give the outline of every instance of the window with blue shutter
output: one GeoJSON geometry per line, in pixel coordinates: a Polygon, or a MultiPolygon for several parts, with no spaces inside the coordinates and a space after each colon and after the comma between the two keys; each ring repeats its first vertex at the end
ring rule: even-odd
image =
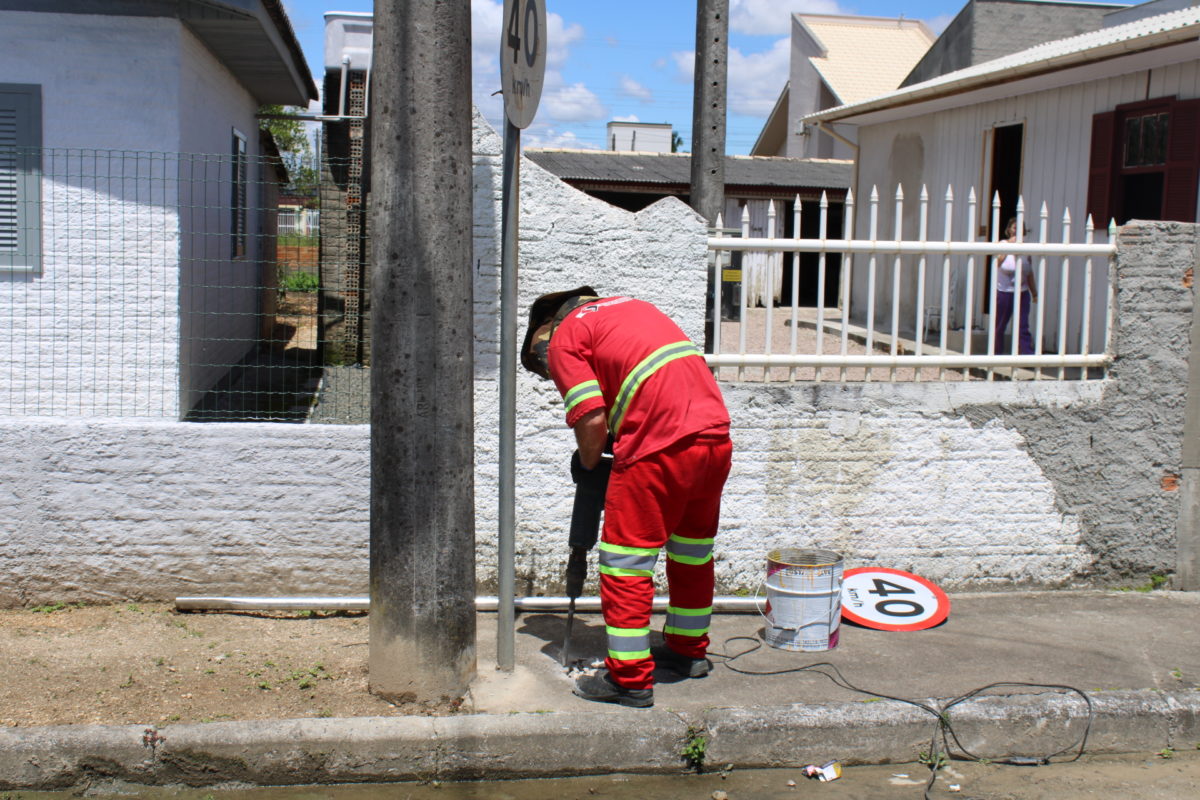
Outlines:
{"type": "Polygon", "coordinates": [[[0,271],[41,271],[41,106],[39,85],[0,84],[0,271]]]}

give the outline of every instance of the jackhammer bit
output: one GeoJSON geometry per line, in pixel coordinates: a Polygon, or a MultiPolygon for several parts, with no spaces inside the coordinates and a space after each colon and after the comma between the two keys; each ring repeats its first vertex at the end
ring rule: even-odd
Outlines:
{"type": "Polygon", "coordinates": [[[566,570],[566,592],[569,599],[569,605],[565,636],[561,652],[561,664],[567,668],[570,662],[570,645],[576,601],[582,593],[587,574],[587,554],[598,540],[601,516],[604,506],[606,491],[612,464],[612,458],[602,456],[599,463],[591,470],[583,470],[577,450],[572,456],[571,474],[576,486],[568,544],[570,552],[566,570]]]}

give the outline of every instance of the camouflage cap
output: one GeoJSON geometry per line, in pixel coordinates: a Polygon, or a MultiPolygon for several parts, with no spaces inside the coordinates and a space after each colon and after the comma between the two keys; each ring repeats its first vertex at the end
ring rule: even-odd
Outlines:
{"type": "Polygon", "coordinates": [[[561,321],[560,311],[569,311],[573,305],[567,302],[576,299],[592,299],[598,296],[596,290],[587,285],[571,290],[546,294],[536,299],[530,308],[528,325],[521,353],[521,363],[527,370],[546,379],[550,378],[548,366],[548,344],[553,333],[554,325],[542,332],[539,336],[535,336],[540,328],[549,322],[561,321]]]}

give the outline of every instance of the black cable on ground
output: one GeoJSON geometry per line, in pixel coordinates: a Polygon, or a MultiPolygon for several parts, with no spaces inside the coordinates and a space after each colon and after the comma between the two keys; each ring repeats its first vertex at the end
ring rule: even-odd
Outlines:
{"type": "Polygon", "coordinates": [[[727,650],[730,643],[740,640],[754,642],[754,647],[732,654],[709,651],[708,656],[723,659],[724,666],[737,673],[754,676],[764,676],[803,672],[813,672],[828,678],[839,687],[876,698],[895,701],[916,707],[937,718],[937,725],[932,735],[928,755],[930,775],[924,791],[925,800],[929,800],[929,795],[944,760],[956,758],[1019,766],[1036,766],[1050,763],[1052,759],[1075,749],[1075,755],[1061,763],[1073,762],[1083,755],[1094,717],[1094,708],[1091,698],[1082,690],[1066,685],[1013,682],[996,682],[978,688],[952,699],[937,707],[917,701],[875,692],[855,686],[844,677],[836,665],[829,662],[818,662],[802,666],[773,670],[748,670],[734,666],[732,662],[761,648],[763,643],[758,638],[750,636],[734,636],[726,639],[723,646],[727,650]],[[949,709],[997,687],[1016,687],[1050,689],[1077,694],[1087,704],[1088,714],[1084,729],[1077,742],[1046,756],[1022,756],[1010,755],[997,758],[985,759],[970,752],[959,740],[950,721],[949,709]],[[950,739],[962,755],[958,756],[950,746],[950,739]]]}

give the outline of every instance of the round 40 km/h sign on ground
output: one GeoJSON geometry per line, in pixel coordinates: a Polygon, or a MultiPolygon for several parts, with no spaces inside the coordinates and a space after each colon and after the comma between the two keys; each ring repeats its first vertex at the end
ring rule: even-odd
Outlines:
{"type": "Polygon", "coordinates": [[[945,592],[928,580],[900,570],[876,567],[860,567],[844,571],[842,588],[842,615],[847,621],[875,629],[893,631],[914,631],[934,627],[946,619],[950,610],[950,601],[945,592]]]}
{"type": "Polygon", "coordinates": [[[547,27],[545,0],[504,0],[500,60],[505,113],[510,123],[518,129],[524,129],[532,122],[540,100],[545,70],[547,27]]]}

